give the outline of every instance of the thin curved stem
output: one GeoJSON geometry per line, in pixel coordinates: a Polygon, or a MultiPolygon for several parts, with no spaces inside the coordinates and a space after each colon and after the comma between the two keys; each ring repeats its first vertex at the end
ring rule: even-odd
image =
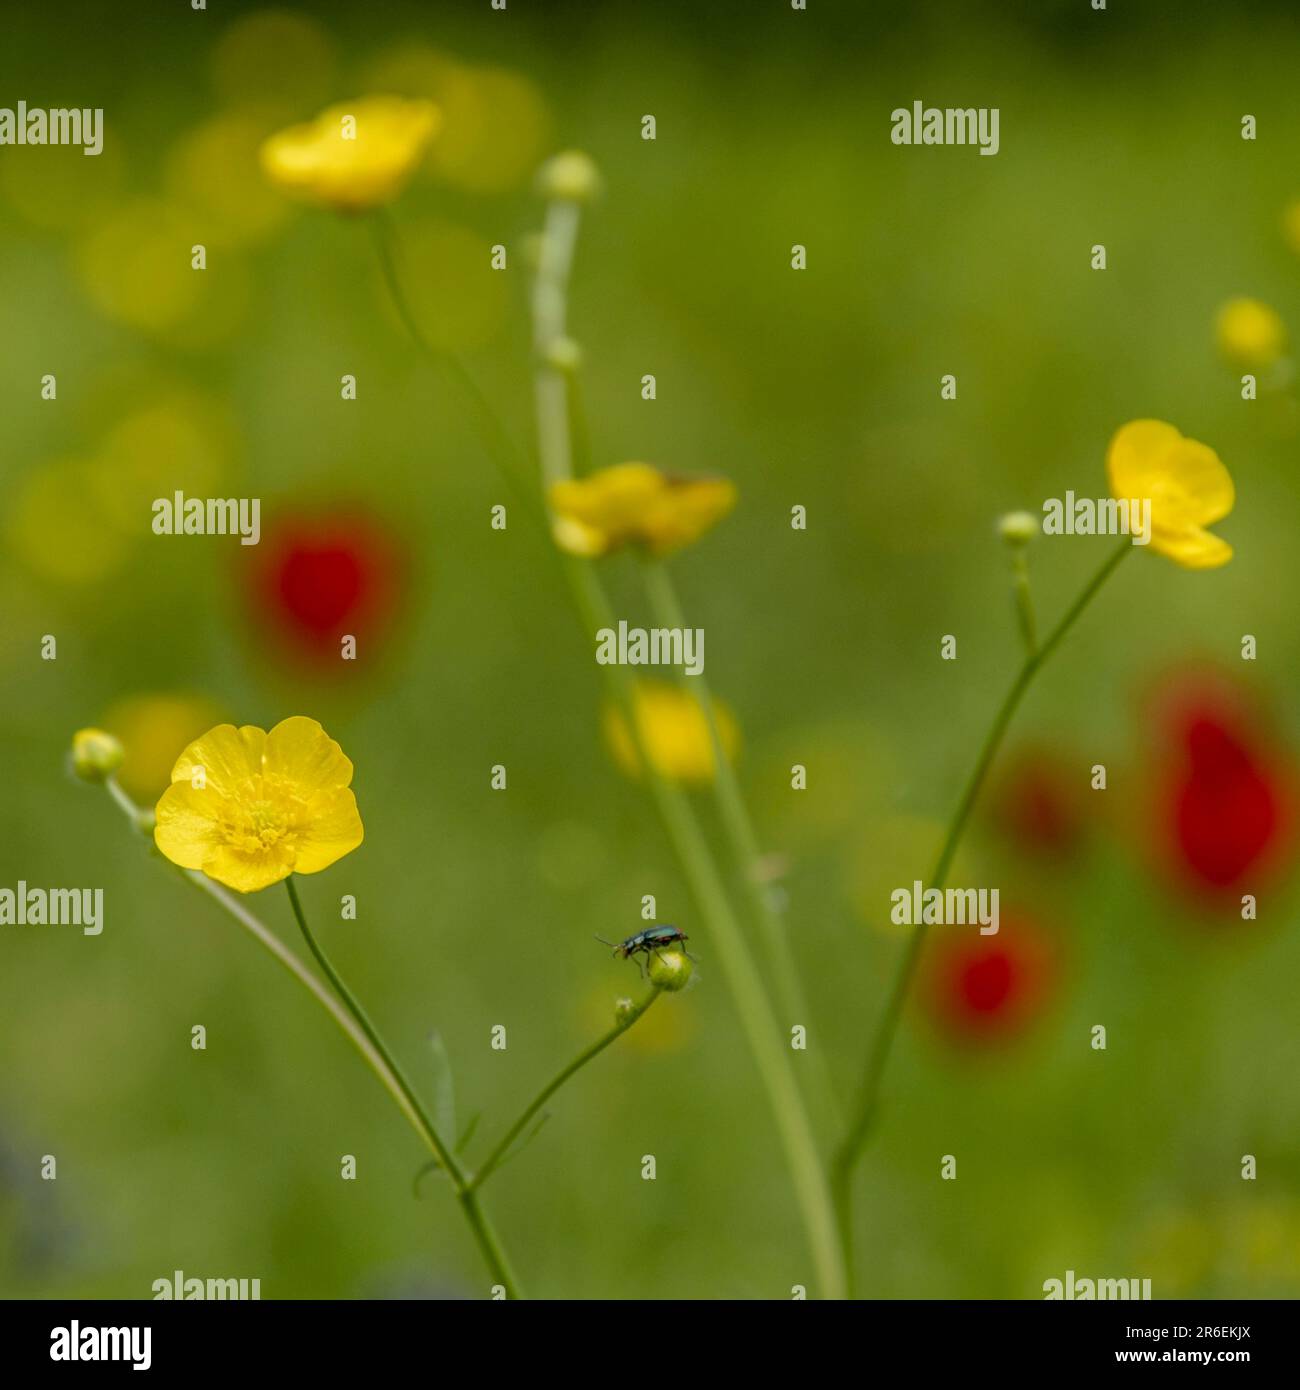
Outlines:
{"type": "MultiPolygon", "coordinates": [[[[647,751],[636,714],[631,677],[622,665],[601,666],[607,686],[629,732],[655,806],[692,895],[717,945],[717,955],[770,1104],[785,1154],[823,1297],[843,1298],[846,1288],[832,1201],[815,1138],[779,1026],[766,995],[766,991],[690,803],[678,786],[665,778],[647,751]]],[[[614,625],[608,598],[590,562],[564,554],[564,568],[584,634],[593,642],[598,629],[614,625]]]]}
{"type": "Polygon", "coordinates": [[[464,1177],[454,1156],[442,1139],[407,1076],[378,1032],[363,1006],[328,959],[308,925],[297,890],[293,874],[284,880],[295,919],[314,958],[355,1021],[396,1080],[408,1105],[415,1113],[431,1148],[457,1189],[464,1185],[464,1177]]]}
{"type": "MultiPolygon", "coordinates": [[[[331,1017],[387,1091],[420,1138],[442,1163],[441,1142],[430,1124],[423,1118],[422,1109],[389,1063],[382,1047],[377,1047],[339,1001],[279,939],[226,888],[197,871],[176,868],[179,875],[222,907],[312,995],[331,1017]]],[[[505,1288],[509,1297],[520,1297],[518,1286],[503,1250],[474,1195],[462,1185],[457,1190],[457,1197],[494,1277],[505,1288]]],[[[143,832],[139,809],[112,776],[105,781],[106,789],[137,831],[143,832]]]]}
{"type": "MultiPolygon", "coordinates": [[[[832,1181],[846,1266],[852,1267],[851,1183],[853,1170],[873,1127],[878,1109],[882,1082],[904,1008],[920,960],[927,933],[926,923],[919,923],[912,931],[870,1046],[861,1088],[850,1125],[832,1167],[832,1181]]],[[[1132,547],[1127,538],[1107,559],[1041,645],[1028,656],[998,708],[957,805],[926,887],[943,888],[960,840],[993,761],[1017,709],[1038,672],[1132,547]]]]}
{"type": "MultiPolygon", "coordinates": [[[[722,821],[773,971],[778,1001],[789,1025],[800,1023],[811,1029],[811,1015],[787,929],[772,903],[770,893],[762,878],[762,856],[754,826],[734,769],[722,745],[709,686],[702,672],[694,675],[679,673],[679,685],[696,699],[708,725],[713,748],[715,771],[712,787],[722,821]]],[[[662,561],[648,559],[640,566],[655,620],[662,627],[685,629],[685,619],[669,570],[662,561]]],[[[818,1105],[824,1117],[837,1125],[839,1118],[823,1050],[817,1044],[809,1052],[818,1105]]]]}
{"type": "Polygon", "coordinates": [[[429,1146],[447,1173],[458,1201],[463,1208],[493,1276],[504,1286],[509,1297],[519,1298],[518,1286],[501,1245],[451,1150],[441,1137],[405,1073],[373,1024],[364,1008],[329,960],[308,925],[295,884],[291,874],[285,882],[295,918],[313,956],[373,1048],[383,1060],[401,1090],[407,1104],[418,1119],[418,1125],[429,1146]]]}
{"type": "MultiPolygon", "coordinates": [[[[611,696],[623,717],[657,810],[696,904],[718,947],[719,960],[774,1115],[823,1297],[843,1298],[846,1286],[832,1200],[815,1137],[780,1029],[711,852],[689,802],[678,786],[663,776],[645,746],[635,708],[633,684],[624,666],[601,666],[611,696]]],[[[545,346],[564,333],[567,284],[578,227],[578,206],[557,201],[548,204],[538,278],[533,300],[535,343],[538,349],[537,434],[542,477],[547,487],[572,475],[569,390],[575,374],[561,372],[547,362],[545,346]]],[[[613,626],[612,608],[592,561],[563,554],[563,567],[585,636],[594,643],[599,628],[613,626]]]]}
{"type": "Polygon", "coordinates": [[[1028,569],[1028,559],[1022,547],[1012,558],[1013,584],[1017,618],[1028,655],[1032,657],[1037,649],[1037,626],[1028,569]]]}
{"type": "Polygon", "coordinates": [[[469,1183],[471,1190],[480,1187],[505,1158],[519,1137],[549,1098],[583,1067],[630,1029],[650,1008],[662,992],[659,988],[655,989],[604,1035],[586,1048],[548,1083],[525,1109],[492,1151],[469,1183]]]}
{"type": "Polygon", "coordinates": [[[398,241],[395,223],[387,209],[378,209],[373,220],[378,259],[389,296],[408,335],[425,356],[448,369],[471,404],[475,415],[487,438],[494,463],[521,503],[534,519],[545,528],[545,517],[538,499],[514,465],[520,453],[476,377],[457,354],[448,349],[434,346],[421,328],[403,288],[399,265],[398,241]]]}

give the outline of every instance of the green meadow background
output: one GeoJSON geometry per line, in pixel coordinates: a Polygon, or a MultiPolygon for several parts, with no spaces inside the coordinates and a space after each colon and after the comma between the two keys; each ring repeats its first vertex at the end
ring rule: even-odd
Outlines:
{"type": "MultiPolygon", "coordinates": [[[[858,1175],[858,1291],[869,1297],[1036,1298],[1052,1276],[1151,1277],[1156,1297],[1300,1294],[1297,901],[1284,887],[1261,900],[1261,921],[1205,927],[1150,867],[1154,687],[1190,663],[1222,669],[1275,724],[1278,765],[1300,745],[1295,388],[1247,404],[1214,344],[1214,314],[1233,295],[1262,298],[1300,332],[1300,257],[1283,236],[1283,208],[1300,193],[1300,17],[1290,5],[1023,5],[551,4],[438,4],[29,7],[6,12],[0,104],[103,106],[105,151],[0,149],[0,885],[102,886],[107,925],[97,939],[68,928],[0,928],[0,1290],[6,1297],[143,1296],[164,1275],[261,1278],[263,1297],[485,1297],[489,1280],[442,1180],[411,1189],[421,1147],[324,1014],[230,920],[153,858],[102,794],[64,771],[71,732],[160,696],[241,724],[316,716],[353,760],[366,843],[301,889],[320,937],[427,1094],[435,1029],[454,1063],[460,1124],[483,1112],[470,1163],[640,982],[591,939],[635,932],[643,893],[692,937],[700,976],[559,1093],[541,1135],[486,1188],[486,1203],[530,1294],[552,1298],[781,1297],[814,1279],[773,1123],[710,941],[644,792],[614,767],[599,736],[600,678],[548,542],[503,484],[453,377],[414,353],[386,302],[367,225],[281,202],[256,173],[255,140],[334,101],[374,91],[435,92],[448,108],[444,141],[395,207],[417,311],[470,364],[520,445],[532,447],[527,241],[540,219],[532,171],[558,148],[588,150],[606,185],[582,228],[571,301],[595,464],[635,459],[735,479],[736,512],[672,565],[690,621],[706,628],[707,676],[743,731],[739,770],[764,849],[785,858],[786,917],[811,1000],[810,1035],[848,1100],[903,939],[888,923],[889,891],[924,875],[983,732],[1020,658],[996,517],[1065,492],[1103,496],[1106,442],[1125,420],[1155,415],[1216,448],[1238,485],[1228,568],[1195,574],[1143,553],[1122,567],[1029,696],[1007,750],[1044,749],[1075,779],[1087,823],[1078,855],[1047,866],[977,813],[957,881],[992,885],[1056,940],[1064,965],[1051,1005],[1032,1031],[996,1052],[945,1045],[918,1009],[908,1012],[889,1074],[881,1131],[858,1175]],[[342,674],[304,669],[257,635],[233,539],[153,537],[148,502],[176,489],[263,499],[263,529],[302,508],[361,508],[389,527],[408,560],[399,619],[342,674]],[[891,145],[889,111],[915,101],[1001,108],[1001,153],[891,145]],[[1108,765],[1108,791],[1087,791],[1092,764],[1108,765]]],[[[1041,538],[1030,555],[1041,616],[1059,614],[1100,561],[1106,540],[1041,538]]],[[[648,621],[631,561],[604,564],[620,617],[648,621]]],[[[273,887],[248,905],[294,943],[286,895],[273,887]]]]}

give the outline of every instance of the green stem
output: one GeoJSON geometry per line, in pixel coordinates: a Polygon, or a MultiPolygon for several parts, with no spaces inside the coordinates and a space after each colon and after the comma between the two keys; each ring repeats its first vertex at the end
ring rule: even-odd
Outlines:
{"type": "MultiPolygon", "coordinates": [[[[845,1279],[830,1193],[812,1129],[779,1026],[700,827],[685,795],[662,775],[646,749],[636,712],[632,681],[621,665],[600,667],[634,745],[656,807],[696,903],[719,948],[720,963],[774,1113],[823,1295],[831,1299],[845,1296],[845,1279]]],[[[538,447],[543,479],[547,486],[572,476],[569,388],[570,377],[546,363],[545,345],[564,333],[567,283],[578,226],[577,205],[552,201],[547,210],[533,311],[538,361],[536,398],[538,447]]],[[[563,567],[586,638],[594,643],[598,629],[615,625],[608,598],[591,562],[564,554],[563,567]]]]}
{"type": "MultiPolygon", "coordinates": [[[[845,1264],[852,1268],[852,1172],[874,1124],[879,1104],[881,1086],[903,1010],[921,956],[928,929],[924,923],[915,926],[904,952],[869,1051],[863,1081],[852,1120],[833,1166],[832,1180],[845,1264]]],[[[1028,656],[1004,698],[985,737],[951,821],[926,887],[942,888],[964,830],[991,765],[1015,713],[1034,678],[1116,568],[1133,547],[1127,538],[1108,558],[1049,635],[1044,644],[1028,656]]]]}
{"type": "Polygon", "coordinates": [[[1018,622],[1027,653],[1032,657],[1037,648],[1037,638],[1036,621],[1028,570],[1027,556],[1022,548],[1012,557],[1013,582],[1018,622]]]}
{"type": "MultiPolygon", "coordinates": [[[[658,813],[693,896],[717,946],[719,959],[776,1121],[823,1294],[830,1299],[844,1297],[845,1284],[832,1203],[812,1129],[794,1075],[780,1029],[706,843],[685,794],[662,775],[645,746],[634,705],[633,684],[624,667],[611,665],[600,667],[633,743],[658,813]]],[[[599,628],[614,626],[612,611],[591,563],[565,554],[563,566],[586,638],[593,642],[599,628]]]]}
{"type": "MultiPolygon", "coordinates": [[[[789,1024],[801,1023],[811,1028],[810,1012],[785,924],[777,913],[762,875],[762,856],[757,837],[735,770],[721,743],[711,691],[702,672],[694,676],[679,672],[680,686],[695,697],[708,725],[713,748],[715,771],[712,787],[722,821],[775,976],[778,1000],[789,1024]]],[[[685,630],[685,620],[669,570],[660,560],[645,560],[641,570],[657,625],[685,630]]],[[[808,1053],[820,1110],[834,1124],[839,1122],[823,1050],[816,1040],[808,1053]]]]}
{"type": "Polygon", "coordinates": [[[406,331],[421,352],[450,371],[466,399],[470,402],[478,422],[489,442],[489,452],[502,476],[534,520],[545,529],[546,519],[536,496],[514,464],[519,451],[476,378],[458,355],[448,349],[434,347],[422,330],[402,286],[396,226],[387,209],[379,209],[373,221],[378,258],[389,296],[406,331]]]}
{"type": "Polygon", "coordinates": [[[500,1244],[450,1148],[442,1139],[404,1071],[378,1032],[363,1006],[328,959],[308,925],[297,890],[294,878],[291,874],[285,882],[295,918],[313,956],[352,1016],[399,1086],[408,1106],[418,1118],[419,1127],[429,1146],[445,1170],[493,1275],[506,1288],[508,1297],[519,1298],[517,1284],[500,1244]]]}
{"type": "Polygon", "coordinates": [[[576,373],[563,371],[549,361],[548,348],[566,334],[567,296],[580,219],[578,204],[565,201],[553,201],[547,206],[532,297],[533,344],[537,362],[535,377],[535,399],[539,430],[539,451],[544,489],[571,475],[572,449],[570,391],[576,384],[576,373]]]}
{"type": "Polygon", "coordinates": [[[457,1189],[464,1185],[464,1177],[449,1147],[443,1142],[410,1081],[377,1030],[363,1006],[330,962],[307,923],[293,875],[284,879],[294,916],[311,953],[347,1009],[397,1081],[410,1107],[417,1115],[430,1147],[457,1189]]]}
{"type": "Polygon", "coordinates": [[[661,993],[657,987],[642,1002],[636,1005],[605,1034],[585,1049],[547,1084],[523,1112],[492,1151],[469,1183],[471,1190],[480,1187],[497,1167],[502,1163],[516,1141],[549,1098],[557,1091],[577,1072],[626,1032],[645,1014],[661,993]]]}
{"type": "MultiPolygon", "coordinates": [[[[845,1262],[852,1269],[852,1172],[875,1122],[880,1103],[880,1087],[926,939],[927,925],[921,922],[912,930],[873,1038],[854,1115],[831,1174],[845,1262]]],[[[1034,678],[1133,545],[1124,540],[1094,575],[1042,645],[1028,655],[997,710],[951,820],[926,887],[942,888],[973,808],[1009,725],[1034,678]]]]}
{"type": "MultiPolygon", "coordinates": [[[[445,1166],[445,1149],[423,1110],[387,1055],[387,1050],[359,1026],[339,1002],[306,967],[234,894],[200,872],[177,868],[177,872],[192,885],[214,900],[311,993],[357,1050],[425,1144],[445,1166]]],[[[521,1297],[506,1256],[474,1194],[461,1180],[456,1195],[484,1255],[491,1275],[506,1289],[508,1297],[521,1297]]],[[[107,790],[138,832],[143,830],[139,809],[112,777],[106,779],[107,790]]],[[[306,931],[293,887],[289,891],[301,924],[306,931]]]]}

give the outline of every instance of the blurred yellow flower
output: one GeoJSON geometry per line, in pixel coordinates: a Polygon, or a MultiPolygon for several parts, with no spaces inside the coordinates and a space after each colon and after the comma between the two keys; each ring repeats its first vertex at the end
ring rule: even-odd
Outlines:
{"type": "Polygon", "coordinates": [[[284,9],[265,9],[227,22],[209,47],[211,79],[220,107],[255,107],[274,113],[278,122],[326,101],[336,82],[337,58],[335,42],[316,19],[284,9]]]}
{"type": "Polygon", "coordinates": [[[41,578],[67,584],[96,584],[106,579],[124,563],[128,552],[128,540],[107,523],[96,486],[97,467],[83,460],[55,460],[38,465],[22,479],[7,509],[3,530],[9,547],[30,571],[41,578]]]}
{"type": "Polygon", "coordinates": [[[737,496],[734,484],[723,478],[687,478],[669,475],[646,463],[625,463],[596,471],[583,479],[554,482],[549,492],[554,538],[561,549],[578,556],[599,557],[632,543],[640,546],[653,555],[661,555],[695,541],[733,509],[737,496]]]}
{"type": "MultiPolygon", "coordinates": [[[[642,742],[658,772],[668,780],[690,785],[703,785],[712,782],[716,769],[713,744],[708,721],[696,697],[678,686],[658,681],[637,681],[634,690],[634,710],[642,742]]],[[[641,777],[641,761],[621,709],[608,705],[604,715],[604,733],[615,762],[628,776],[641,777]]],[[[730,709],[718,700],[713,701],[713,714],[721,746],[729,761],[733,760],[739,744],[739,730],[730,709]]]]}
{"type": "Polygon", "coordinates": [[[1248,369],[1266,368],[1273,365],[1283,354],[1287,345],[1287,332],[1281,317],[1268,305],[1252,298],[1236,298],[1227,302],[1220,308],[1216,321],[1216,336],[1220,352],[1230,363],[1248,369]]]}
{"type": "Polygon", "coordinates": [[[1113,436],[1106,461],[1111,494],[1118,499],[1151,499],[1151,549],[1188,568],[1214,568],[1225,564],[1232,558],[1232,546],[1203,528],[1229,514],[1236,500],[1231,476],[1212,448],[1183,436],[1174,426],[1158,420],[1136,420],[1125,425],[1113,436]]]}
{"type": "Polygon", "coordinates": [[[167,159],[167,184],[172,203],[191,211],[204,230],[201,239],[209,249],[243,248],[264,241],[281,227],[295,209],[262,175],[260,147],[279,122],[268,122],[260,109],[224,112],[179,136],[167,159]]]}
{"type": "Polygon", "coordinates": [[[172,768],[172,782],[157,804],[155,842],[166,858],[184,868],[198,870],[240,892],[258,891],[295,873],[320,872],[361,844],[364,830],[350,785],[354,767],[316,720],[296,715],[277,724],[269,733],[253,726],[219,725],[187,746],[172,768]]]}
{"type": "Polygon", "coordinates": [[[159,692],[130,696],[118,701],[103,715],[103,728],[117,737],[125,748],[125,759],[116,777],[123,789],[135,799],[152,803],[168,785],[178,752],[221,719],[225,712],[209,698],[191,694],[159,692]]]}
{"type": "Polygon", "coordinates": [[[371,96],[329,107],[311,121],[279,132],[262,144],[261,160],[264,173],[279,187],[310,202],[342,212],[362,212],[390,202],[399,193],[419,163],[441,123],[441,114],[432,102],[391,96],[371,96]]]}
{"type": "Polygon", "coordinates": [[[541,92],[529,78],[513,70],[467,64],[449,54],[419,41],[402,43],[382,53],[362,70],[364,83],[373,89],[432,100],[444,116],[426,166],[431,176],[474,194],[496,194],[516,187],[532,173],[551,144],[551,119],[541,92]]]}

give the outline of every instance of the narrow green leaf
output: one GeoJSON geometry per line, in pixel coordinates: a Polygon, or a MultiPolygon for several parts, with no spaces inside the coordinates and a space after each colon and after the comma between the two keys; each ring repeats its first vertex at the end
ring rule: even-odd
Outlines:
{"type": "Polygon", "coordinates": [[[482,1112],[476,1112],[470,1119],[464,1131],[455,1145],[455,1150],[458,1154],[463,1151],[472,1139],[481,1118],[482,1112]]]}
{"type": "Polygon", "coordinates": [[[445,1045],[440,1034],[436,1032],[431,1035],[430,1044],[434,1065],[434,1096],[433,1119],[439,1135],[445,1144],[452,1142],[456,1133],[454,1086],[451,1064],[445,1045]]]}

